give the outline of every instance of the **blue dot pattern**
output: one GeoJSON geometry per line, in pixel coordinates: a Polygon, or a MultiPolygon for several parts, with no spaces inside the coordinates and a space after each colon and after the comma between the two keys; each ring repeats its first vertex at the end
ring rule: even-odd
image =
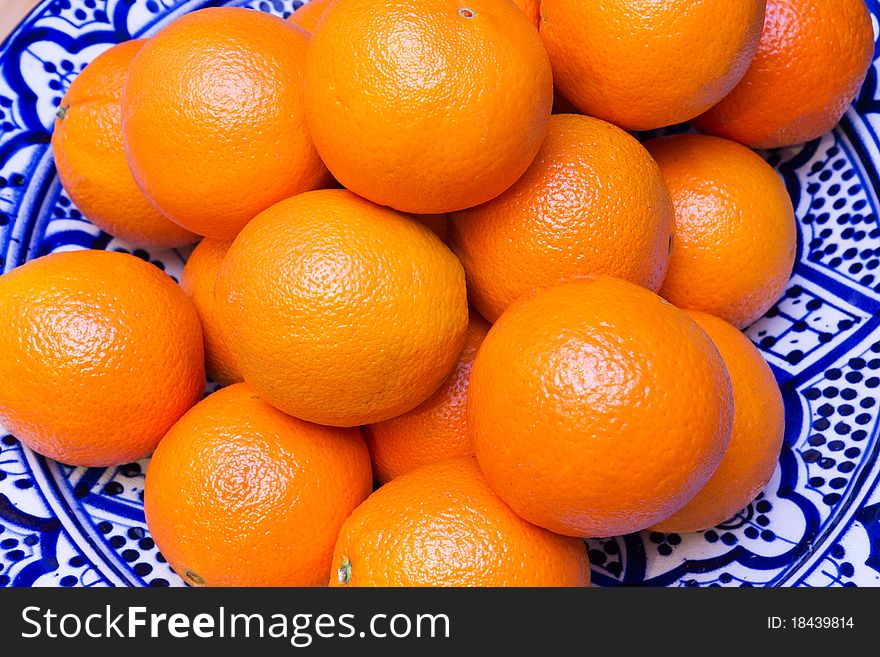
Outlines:
{"type": "Polygon", "coordinates": [[[878,271],[880,264],[880,233],[876,211],[868,196],[870,183],[858,165],[857,157],[849,149],[845,142],[832,135],[822,139],[817,151],[817,155],[806,174],[807,183],[801,201],[803,237],[808,261],[855,286],[876,292],[880,290],[878,271]]]}

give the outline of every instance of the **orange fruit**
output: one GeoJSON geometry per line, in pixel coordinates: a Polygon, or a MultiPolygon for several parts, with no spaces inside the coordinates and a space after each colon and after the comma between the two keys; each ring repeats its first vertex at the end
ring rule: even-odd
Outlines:
{"type": "Polygon", "coordinates": [[[466,416],[466,403],[468,379],[475,356],[490,326],[483,318],[475,314],[470,314],[464,347],[453,370],[439,388],[427,399],[414,409],[386,421],[368,425],[365,430],[373,464],[374,475],[377,481],[384,483],[426,464],[452,457],[474,455],[473,443],[467,431],[466,416]]]}
{"type": "Polygon", "coordinates": [[[782,294],[792,271],[796,247],[796,228],[792,204],[782,179],[763,159],[740,144],[706,135],[679,135],[649,140],[645,145],[659,165],[671,194],[675,209],[673,245],[666,276],[659,294],[677,306],[717,315],[741,329],[760,318],[782,294]]]}
{"type": "Polygon", "coordinates": [[[333,0],[309,0],[293,11],[290,15],[287,20],[300,27],[311,34],[315,32],[317,25],[325,10],[333,0]]]}
{"type": "Polygon", "coordinates": [[[370,460],[360,430],[323,427],[287,416],[260,399],[246,384],[236,384],[213,393],[185,414],[168,432],[153,455],[147,471],[144,494],[144,507],[148,528],[163,555],[178,574],[191,584],[214,586],[326,586],[336,535],[343,521],[371,492],[370,460]]]}
{"type": "Polygon", "coordinates": [[[721,460],[730,437],[733,415],[731,382],[723,362],[708,336],[688,316],[646,289],[618,279],[602,276],[561,284],[515,302],[493,326],[479,350],[471,372],[467,404],[467,420],[479,463],[493,489],[524,519],[558,533],[577,537],[603,537],[629,533],[651,526],[683,507],[705,484],[721,460]]]}
{"type": "Polygon", "coordinates": [[[454,250],[465,268],[472,302],[489,321],[494,321],[515,299],[532,289],[550,286],[567,278],[595,274],[606,274],[626,279],[656,291],[664,279],[669,254],[673,208],[660,170],[642,145],[621,129],[598,119],[575,115],[553,115],[550,120],[546,140],[528,170],[511,188],[491,201],[453,215],[450,231],[454,250]]]}
{"type": "Polygon", "coordinates": [[[439,214],[474,206],[503,192],[526,170],[543,139],[552,104],[552,76],[546,53],[531,22],[509,0],[386,0],[347,0],[330,4],[308,49],[305,75],[307,120],[318,151],[331,172],[346,188],[374,202],[415,214],[439,214]]]}
{"type": "Polygon", "coordinates": [[[0,332],[0,418],[5,428],[36,452],[69,465],[99,467],[124,464],[149,455],[169,427],[201,397],[205,385],[202,340],[198,317],[191,303],[172,279],[154,266],[128,254],[92,250],[57,253],[34,259],[0,277],[0,313],[4,319],[0,332]]]}
{"type": "Polygon", "coordinates": [[[234,357],[246,382],[265,400],[293,416],[326,425],[349,426],[379,422],[411,410],[432,394],[452,370],[464,343],[468,315],[464,274],[458,260],[429,229],[413,218],[373,204],[345,190],[321,190],[302,194],[277,204],[257,216],[234,241],[219,270],[216,285],[218,309],[234,357]]]}
{"type": "Polygon", "coordinates": [[[342,527],[334,550],[330,586],[371,587],[404,586],[588,586],[590,582],[589,562],[583,541],[557,535],[528,523],[517,515],[491,490],[473,457],[457,457],[424,466],[392,481],[375,492],[351,514],[342,527]]]}
{"type": "Polygon", "coordinates": [[[190,298],[199,316],[203,331],[206,372],[220,385],[242,382],[243,378],[228,346],[216,311],[215,290],[216,277],[221,263],[232,242],[204,238],[193,251],[184,267],[180,283],[183,290],[190,298]]]}
{"type": "Polygon", "coordinates": [[[540,23],[540,0],[512,0],[517,7],[522,11],[537,29],[540,23]]]}
{"type": "Polygon", "coordinates": [[[768,0],[763,30],[755,57],[741,81],[726,97],[696,120],[693,124],[702,131],[735,140],[753,148],[774,148],[805,142],[830,131],[839,121],[862,85],[874,54],[874,35],[870,14],[863,0],[768,0]]]}
{"type": "Polygon", "coordinates": [[[309,39],[306,32],[279,17],[241,8],[208,8],[184,15],[166,26],[141,49],[132,63],[122,98],[122,124],[125,149],[134,179],[151,201],[175,222],[200,235],[229,240],[254,216],[279,200],[327,183],[327,174],[310,139],[304,120],[302,70],[309,39]]]}
{"type": "Polygon", "coordinates": [[[758,350],[745,335],[724,320],[696,311],[686,312],[707,333],[720,352],[731,378],[735,410],[730,442],[716,471],[695,497],[679,510],[653,527],[656,531],[683,532],[702,530],[724,522],[749,504],[768,483],[776,467],[782,444],[785,425],[783,400],[771,370],[758,350]]]}
{"type": "MultiPolygon", "coordinates": [[[[288,18],[288,20],[311,33],[315,32],[319,20],[330,4],[333,0],[309,0],[294,11],[288,18]]],[[[537,27],[540,19],[540,13],[539,0],[512,0],[517,7],[526,14],[527,18],[537,27]]]]}
{"type": "Polygon", "coordinates": [[[609,0],[602,2],[585,2],[581,0],[542,0],[540,31],[552,65],[554,82],[563,95],[583,113],[603,119],[629,130],[648,130],[688,120],[707,110],[730,92],[745,73],[757,48],[763,20],[765,0],[609,0]]]}
{"type": "Polygon", "coordinates": [[[122,139],[120,100],[127,71],[132,60],[146,41],[139,39],[120,43],[105,51],[90,63],[73,81],[61,101],[51,141],[56,166],[61,183],[75,205],[92,223],[109,234],[136,245],[163,248],[177,247],[195,242],[198,237],[170,220],[151,204],[136,185],[126,161],[122,139]]]}

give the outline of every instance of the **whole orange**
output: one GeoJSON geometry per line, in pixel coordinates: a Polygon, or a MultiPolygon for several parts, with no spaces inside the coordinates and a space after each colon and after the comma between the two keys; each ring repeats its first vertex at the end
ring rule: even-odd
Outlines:
{"type": "Polygon", "coordinates": [[[392,481],[375,492],[351,514],[340,530],[333,556],[330,586],[370,587],[405,586],[588,586],[590,582],[589,562],[583,541],[557,535],[528,523],[513,512],[490,488],[473,457],[457,457],[424,466],[392,481]]]}
{"type": "Polygon", "coordinates": [[[682,532],[702,530],[724,522],[749,504],[769,482],[777,463],[782,445],[785,426],[783,400],[772,372],[760,353],[745,335],[724,320],[696,311],[686,312],[707,333],[720,352],[731,378],[735,410],[731,439],[720,464],[710,479],[691,501],[669,517],[654,525],[655,531],[682,532]]]}
{"type": "Polygon", "coordinates": [[[236,384],[213,393],[184,415],[168,432],[153,455],[147,471],[144,494],[144,507],[148,528],[163,555],[178,574],[191,584],[214,586],[326,586],[334,542],[342,522],[372,491],[369,456],[360,430],[324,427],[289,417],[260,399],[246,384],[236,384]]]}
{"type": "Polygon", "coordinates": [[[310,33],[314,33],[318,23],[324,12],[333,0],[309,0],[293,11],[288,18],[289,21],[310,33]]]}
{"type": "Polygon", "coordinates": [[[139,39],[120,43],[108,49],[91,62],[74,80],[62,98],[52,136],[52,149],[59,178],[66,192],[83,215],[99,228],[112,235],[135,245],[163,248],[177,247],[195,242],[198,237],[170,220],[154,207],[135,184],[125,157],[122,138],[120,99],[127,71],[132,60],[146,41],[139,39]]]}
{"type": "Polygon", "coordinates": [[[678,135],[650,140],[645,145],[658,163],[668,186],[675,209],[673,245],[666,276],[659,294],[677,306],[717,315],[741,329],[760,318],[782,294],[791,274],[796,250],[796,228],[792,204],[782,178],[758,155],[738,143],[703,135],[678,135]]]}
{"type": "Polygon", "coordinates": [[[734,411],[730,378],[721,358],[708,336],[688,316],[645,288],[608,276],[563,283],[515,302],[492,327],[475,358],[468,389],[467,420],[479,463],[494,491],[525,519],[560,534],[582,537],[601,537],[630,533],[651,526],[683,507],[706,483],[721,460],[730,437],[734,411]]]}
{"type": "Polygon", "coordinates": [[[701,131],[735,140],[753,148],[774,148],[805,142],[830,131],[839,121],[862,85],[874,55],[874,34],[869,12],[863,0],[768,0],[763,31],[756,55],[744,77],[728,96],[693,122],[701,131]]]}
{"type": "Polygon", "coordinates": [[[216,287],[218,310],[234,357],[246,382],[265,400],[293,416],[326,425],[351,426],[383,421],[412,409],[432,394],[452,370],[464,343],[468,314],[464,274],[459,262],[437,236],[416,219],[373,204],[343,189],[307,192],[272,206],[248,224],[231,246],[219,269],[216,287]]]}
{"type": "Polygon", "coordinates": [[[267,14],[241,8],[208,8],[184,15],[166,26],[141,49],[132,63],[122,98],[122,124],[125,149],[134,179],[150,200],[175,222],[200,235],[229,240],[256,214],[284,198],[325,184],[329,180],[305,126],[302,70],[309,39],[307,33],[289,22],[267,14]]]}
{"type": "Polygon", "coordinates": [[[183,290],[190,298],[199,316],[203,332],[206,372],[220,385],[242,382],[243,378],[236,363],[229,347],[216,311],[215,290],[216,276],[222,261],[232,242],[204,238],[193,251],[184,267],[180,283],[183,290]]]}
{"type": "Polygon", "coordinates": [[[481,316],[471,313],[464,347],[453,370],[440,387],[427,399],[412,410],[383,422],[368,425],[365,430],[373,464],[374,476],[381,484],[426,464],[452,457],[474,455],[473,443],[467,431],[466,416],[466,404],[468,379],[475,356],[490,326],[481,316]]]}
{"type": "Polygon", "coordinates": [[[532,289],[546,287],[568,278],[602,273],[628,280],[658,291],[666,272],[672,229],[672,204],[659,168],[642,145],[621,129],[598,119],[575,115],[555,115],[550,118],[547,137],[527,172],[503,194],[477,207],[454,214],[450,229],[453,248],[465,268],[472,304],[492,322],[517,298],[532,289]]]}
{"type": "Polygon", "coordinates": [[[555,85],[582,113],[609,121],[625,129],[648,130],[688,120],[702,113],[729,93],[745,73],[756,50],[760,36],[766,0],[607,0],[603,2],[585,2],[581,0],[542,0],[540,31],[551,61],[555,85]]]}
{"type": "Polygon", "coordinates": [[[170,426],[201,397],[205,385],[201,329],[194,307],[173,280],[156,267],[128,254],[89,250],[53,254],[32,260],[0,277],[0,313],[4,319],[0,332],[0,419],[4,427],[37,453],[70,465],[102,467],[127,463],[149,455],[170,426]]]}
{"type": "Polygon", "coordinates": [[[484,202],[504,191],[525,171],[541,144],[552,105],[552,76],[547,56],[532,23],[508,0],[348,0],[330,4],[308,49],[305,77],[307,121],[318,150],[330,171],[346,188],[376,203],[417,214],[436,214],[458,210],[484,202]]]}

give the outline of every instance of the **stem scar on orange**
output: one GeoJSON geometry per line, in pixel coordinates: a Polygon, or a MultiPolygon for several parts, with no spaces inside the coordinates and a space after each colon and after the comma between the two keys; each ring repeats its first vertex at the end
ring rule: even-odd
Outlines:
{"type": "Polygon", "coordinates": [[[177,573],[191,584],[213,586],[326,586],[333,548],[341,523],[370,493],[372,481],[369,456],[360,429],[319,426],[287,416],[265,402],[245,384],[235,384],[214,393],[195,406],[169,430],[152,457],[145,477],[144,508],[148,527],[160,550],[177,573]]]}
{"type": "Polygon", "coordinates": [[[524,172],[540,147],[552,106],[552,74],[547,56],[532,22],[509,0],[408,0],[347,0],[329,5],[308,49],[305,76],[307,121],[318,151],[331,172],[346,188],[374,202],[415,214],[439,214],[471,207],[500,194],[524,172]]]}
{"type": "Polygon", "coordinates": [[[138,39],[123,42],[112,47],[93,60],[73,81],[62,99],[58,110],[51,141],[54,158],[59,178],[66,192],[83,215],[98,227],[113,236],[139,246],[163,248],[179,247],[197,241],[198,236],[178,225],[162,214],[139,189],[132,176],[125,156],[122,134],[120,99],[129,65],[147,41],[138,39]]]}
{"type": "Polygon", "coordinates": [[[377,490],[351,514],[340,530],[335,548],[329,582],[331,587],[444,586],[555,586],[582,587],[591,584],[587,549],[582,541],[554,534],[522,519],[492,491],[473,457],[464,456],[447,459],[423,466],[397,478],[377,490]]]}

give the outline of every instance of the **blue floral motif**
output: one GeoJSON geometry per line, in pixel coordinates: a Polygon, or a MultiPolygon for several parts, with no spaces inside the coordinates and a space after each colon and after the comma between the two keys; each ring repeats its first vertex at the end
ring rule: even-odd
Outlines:
{"type": "MultiPolygon", "coordinates": [[[[717,527],[692,534],[642,533],[587,541],[596,585],[719,586],[880,586],[880,275],[880,229],[877,192],[880,188],[880,93],[876,60],[854,105],[834,132],[806,145],[761,153],[782,174],[797,213],[799,234],[796,270],[782,300],[745,332],[764,353],[782,389],[787,418],[784,448],[772,479],[758,499],[717,527]]],[[[303,3],[297,0],[44,0],[0,47],[0,271],[6,271],[38,255],[73,248],[124,250],[155,264],[177,280],[190,250],[150,251],[139,249],[103,234],[82,216],[57,182],[49,144],[56,106],[71,81],[86,64],[116,42],[152,34],[180,14],[209,6],[241,6],[286,17],[303,3]]],[[[0,586],[183,586],[152,541],[144,520],[142,498],[146,460],[109,469],[71,468],[36,456],[7,434],[0,437],[0,586]]],[[[877,30],[879,0],[867,0],[877,30]]]]}

